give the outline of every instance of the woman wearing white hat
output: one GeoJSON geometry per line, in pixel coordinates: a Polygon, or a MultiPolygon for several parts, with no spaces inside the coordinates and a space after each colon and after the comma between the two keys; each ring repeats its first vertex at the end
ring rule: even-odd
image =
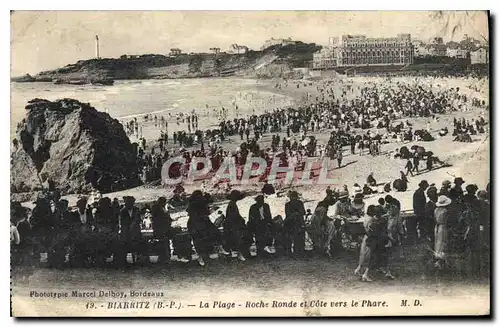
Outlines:
{"type": "Polygon", "coordinates": [[[435,202],[436,208],[434,212],[436,221],[435,230],[435,243],[434,254],[436,259],[435,266],[438,268],[443,268],[443,264],[445,263],[447,247],[448,243],[448,225],[449,212],[447,206],[452,203],[451,199],[444,195],[440,195],[436,203],[435,202]]]}

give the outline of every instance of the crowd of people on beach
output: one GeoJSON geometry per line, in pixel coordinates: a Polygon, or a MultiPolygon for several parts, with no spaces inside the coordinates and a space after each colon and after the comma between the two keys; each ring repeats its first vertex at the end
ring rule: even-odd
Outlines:
{"type": "MultiPolygon", "coordinates": [[[[364,198],[391,191],[390,185],[384,185],[384,192],[378,192],[375,178],[370,174],[364,187],[355,184],[351,193],[346,186],[341,190],[328,190],[325,198],[317,204],[314,212],[306,211],[299,193],[293,190],[288,193],[289,200],[281,212],[272,212],[266,197],[277,192],[269,184],[258,194],[245,219],[240,213],[237,204],[246,195],[237,190],[225,189],[229,202],[225,214],[215,207],[213,194],[200,189],[188,196],[180,183],[175,186],[172,198],[161,197],[150,206],[139,209],[133,197],[127,196],[121,200],[98,196],[80,197],[73,211],[55,189],[38,198],[32,211],[16,203],[11,203],[11,241],[16,264],[29,264],[30,257],[38,260],[45,251],[52,267],[102,265],[111,260],[118,267],[127,266],[128,262],[139,263],[147,261],[148,253],[157,253],[159,263],[169,263],[172,256],[184,262],[193,260],[193,251],[199,265],[204,266],[210,259],[220,255],[234,257],[241,261],[257,256],[275,256],[281,253],[299,256],[307,255],[306,242],[312,243],[312,253],[333,257],[339,254],[346,240],[360,242],[360,260],[355,272],[364,282],[373,280],[375,271],[381,271],[388,278],[395,278],[389,268],[391,255],[406,244],[412,244],[419,240],[429,245],[436,269],[446,269],[451,252],[466,255],[471,272],[481,271],[479,267],[489,259],[489,188],[479,191],[477,186],[469,184],[463,193],[461,178],[455,178],[453,188],[447,180],[438,192],[436,185],[421,181],[413,197],[413,216],[402,218],[400,201],[388,194],[378,199],[378,205],[365,205],[364,198]],[[188,220],[186,230],[173,226],[172,204],[185,210],[188,220]],[[151,221],[152,235],[145,236],[146,222],[151,221]]],[[[198,117],[195,113],[176,117],[176,124],[187,121],[187,130],[176,131],[169,140],[168,121],[163,116],[149,115],[142,119],[154,122],[160,131],[160,138],[149,143],[142,137],[141,124],[136,117],[125,124],[125,133],[136,136],[139,141],[134,144],[140,174],[144,183],[160,180],[163,165],[170,157],[181,156],[186,159],[186,165],[172,166],[169,177],[184,175],[193,157],[209,157],[214,171],[230,156],[240,168],[253,156],[263,158],[270,164],[277,155],[285,166],[289,162],[300,168],[305,157],[326,157],[336,160],[340,169],[345,155],[381,155],[385,143],[423,140],[430,140],[431,129],[415,130],[407,118],[438,119],[439,114],[468,110],[469,106],[485,106],[484,102],[468,99],[456,88],[426,87],[416,81],[405,83],[388,79],[382,84],[370,82],[360,85],[323,83],[317,86],[319,95],[307,104],[231,119],[225,114],[216,129],[201,131],[198,127],[198,117]],[[224,143],[228,138],[239,139],[240,143],[235,151],[224,150],[224,143]],[[314,136],[318,133],[328,133],[327,141],[322,143],[314,136]],[[271,140],[267,145],[262,142],[262,136],[271,134],[271,140]],[[340,86],[340,95],[334,90],[340,86]]],[[[407,161],[406,171],[393,185],[394,190],[406,192],[407,175],[417,171],[421,160],[425,160],[429,171],[436,162],[444,164],[433,154],[416,145],[412,150],[400,151],[397,155],[407,161]]],[[[454,119],[453,135],[473,135],[486,132],[484,117],[473,121],[454,119]]],[[[265,173],[259,182],[267,182],[265,173]]]]}
{"type": "MultiPolygon", "coordinates": [[[[170,141],[168,133],[162,130],[159,139],[148,144],[144,138],[139,142],[138,160],[141,168],[140,172],[143,182],[151,182],[160,179],[161,165],[173,156],[180,155],[187,158],[185,172],[191,159],[200,156],[208,158],[216,164],[211,166],[216,170],[223,158],[234,157],[238,165],[244,165],[249,156],[256,156],[272,161],[273,156],[278,155],[288,162],[294,162],[300,167],[303,158],[325,156],[337,160],[340,168],[345,153],[342,147],[349,146],[351,154],[367,152],[372,155],[381,154],[383,144],[395,142],[418,141],[434,141],[429,125],[424,129],[414,129],[409,121],[394,123],[399,119],[418,117],[437,119],[439,114],[466,110],[471,106],[484,106],[485,102],[474,101],[461,94],[459,88],[423,87],[415,81],[404,83],[400,81],[393,81],[389,78],[385,83],[368,82],[357,86],[341,83],[342,94],[336,96],[335,88],[339,86],[328,83],[318,85],[319,96],[309,103],[295,108],[291,107],[278,109],[258,115],[221,120],[217,129],[210,129],[203,131],[189,127],[187,131],[174,132],[170,141]],[[240,144],[235,151],[224,149],[225,140],[239,136],[240,144]],[[328,132],[330,136],[325,143],[318,141],[314,135],[318,133],[328,132]],[[272,139],[268,146],[261,142],[262,136],[272,134],[272,139]],[[194,145],[201,148],[189,151],[194,145]],[[166,149],[170,143],[170,152],[166,149]]],[[[473,123],[462,121],[455,123],[453,134],[462,140],[478,133],[484,133],[486,121],[481,117],[473,123]]],[[[448,126],[444,126],[440,133],[441,137],[448,133],[448,126]]],[[[190,127],[194,118],[187,122],[190,127]]]]}

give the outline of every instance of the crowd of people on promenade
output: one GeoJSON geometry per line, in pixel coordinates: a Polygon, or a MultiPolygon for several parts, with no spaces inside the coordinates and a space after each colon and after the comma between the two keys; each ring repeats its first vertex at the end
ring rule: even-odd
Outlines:
{"type": "Polygon", "coordinates": [[[402,70],[389,72],[385,71],[379,72],[355,73],[359,76],[368,76],[372,77],[376,76],[385,77],[421,77],[430,78],[428,77],[437,78],[456,78],[479,79],[483,79],[489,75],[488,66],[487,64],[480,67],[472,67],[468,69],[463,69],[463,67],[458,67],[451,65],[445,68],[441,67],[441,68],[432,69],[402,70]]]}
{"type": "Polygon", "coordinates": [[[132,255],[132,264],[142,264],[148,261],[149,255],[156,254],[160,264],[168,264],[173,256],[180,262],[197,261],[200,266],[205,266],[207,262],[220,256],[234,257],[241,262],[256,256],[292,255],[299,257],[317,254],[327,257],[338,256],[347,241],[360,241],[359,264],[355,272],[364,281],[370,281],[381,271],[386,278],[395,278],[390,269],[390,259],[398,253],[410,255],[416,242],[428,245],[435,269],[450,269],[450,259],[454,254],[464,261],[468,272],[476,277],[488,271],[490,247],[490,198],[489,183],[485,190],[479,190],[476,184],[470,184],[463,188],[465,181],[458,176],[452,183],[444,180],[440,187],[422,180],[413,196],[413,215],[402,217],[400,200],[388,194],[379,197],[377,205],[366,205],[364,192],[327,189],[325,198],[318,202],[313,212],[306,211],[300,194],[294,190],[288,191],[288,202],[277,212],[268,205],[266,198],[275,191],[269,183],[256,195],[247,215],[241,214],[237,203],[247,195],[235,189],[226,194],[228,202],[225,213],[219,210],[210,194],[197,189],[188,197],[185,211],[188,217],[186,230],[175,225],[171,207],[166,197],[161,197],[149,206],[139,209],[133,196],[125,196],[122,201],[94,194],[92,198],[80,197],[74,209],[68,208],[68,201],[61,198],[57,191],[48,193],[38,199],[31,212],[16,202],[11,203],[11,240],[14,265],[32,265],[34,260],[39,262],[41,253],[46,252],[51,267],[103,266],[111,259],[116,267],[126,267],[128,253],[132,255]],[[145,231],[145,220],[150,220],[152,235],[145,231]],[[306,240],[312,243],[312,249],[306,249],[306,240]]]}

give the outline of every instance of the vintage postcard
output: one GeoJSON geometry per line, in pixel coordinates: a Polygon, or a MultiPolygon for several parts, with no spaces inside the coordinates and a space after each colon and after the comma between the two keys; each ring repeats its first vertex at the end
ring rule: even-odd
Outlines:
{"type": "Polygon", "coordinates": [[[490,315],[490,103],[489,12],[485,11],[51,11],[15,11],[11,13],[11,189],[10,222],[11,258],[11,312],[14,317],[147,317],[223,317],[490,315]]]}

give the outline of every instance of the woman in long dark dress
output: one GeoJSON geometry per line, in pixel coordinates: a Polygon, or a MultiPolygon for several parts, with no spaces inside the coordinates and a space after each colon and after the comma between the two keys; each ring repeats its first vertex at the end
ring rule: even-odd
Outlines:
{"type": "Polygon", "coordinates": [[[478,202],[466,201],[465,204],[465,208],[459,219],[459,224],[463,233],[464,249],[465,247],[464,256],[467,265],[467,273],[474,277],[479,277],[481,274],[481,250],[480,227],[480,208],[478,202]]]}
{"type": "Polygon", "coordinates": [[[230,201],[227,207],[225,219],[223,223],[225,247],[225,250],[230,251],[224,254],[230,254],[230,252],[234,251],[238,253],[238,258],[241,262],[246,260],[244,255],[248,250],[245,240],[246,226],[245,221],[238,211],[237,201],[243,199],[243,195],[238,190],[232,190],[228,197],[230,201]]]}
{"type": "Polygon", "coordinates": [[[144,239],[141,232],[141,216],[139,210],[135,205],[136,199],[132,196],[123,196],[124,206],[120,211],[119,217],[120,227],[120,234],[119,239],[122,246],[117,252],[117,258],[119,258],[115,263],[126,265],[127,263],[127,254],[132,253],[132,261],[134,265],[137,259],[145,260],[145,246],[144,239]]]}
{"type": "Polygon", "coordinates": [[[219,233],[217,228],[211,221],[209,217],[210,214],[209,203],[207,199],[199,189],[193,192],[188,201],[188,205],[187,212],[189,216],[187,224],[188,231],[192,237],[195,249],[198,254],[198,262],[201,266],[205,266],[205,260],[213,250],[217,242],[219,233]]]}
{"type": "Polygon", "coordinates": [[[395,278],[391,273],[389,269],[389,260],[391,255],[391,251],[392,245],[388,233],[388,215],[381,206],[377,206],[375,214],[377,218],[377,239],[376,248],[374,254],[371,258],[370,263],[370,268],[375,269],[379,272],[383,274],[385,278],[393,279],[395,278]]]}
{"type": "Polygon", "coordinates": [[[306,213],[303,202],[299,198],[299,194],[295,191],[290,191],[288,196],[289,196],[290,201],[285,204],[285,215],[284,226],[286,238],[285,245],[285,250],[288,254],[292,252],[292,244],[294,253],[299,255],[304,254],[305,242],[305,226],[304,217],[306,213]]]}
{"type": "Polygon", "coordinates": [[[364,223],[365,233],[360,250],[360,257],[358,266],[355,271],[356,276],[361,274],[362,281],[371,282],[372,278],[369,272],[377,269],[383,272],[385,276],[392,279],[394,278],[387,268],[388,264],[389,251],[387,247],[388,240],[387,233],[387,220],[384,216],[380,206],[370,205],[367,210],[368,219],[364,223]]]}
{"type": "Polygon", "coordinates": [[[310,225],[307,232],[310,236],[313,243],[313,248],[316,253],[322,253],[324,252],[326,236],[325,233],[325,223],[328,218],[327,213],[330,206],[334,204],[334,199],[327,195],[324,200],[320,201],[317,206],[312,216],[310,225]]]}

